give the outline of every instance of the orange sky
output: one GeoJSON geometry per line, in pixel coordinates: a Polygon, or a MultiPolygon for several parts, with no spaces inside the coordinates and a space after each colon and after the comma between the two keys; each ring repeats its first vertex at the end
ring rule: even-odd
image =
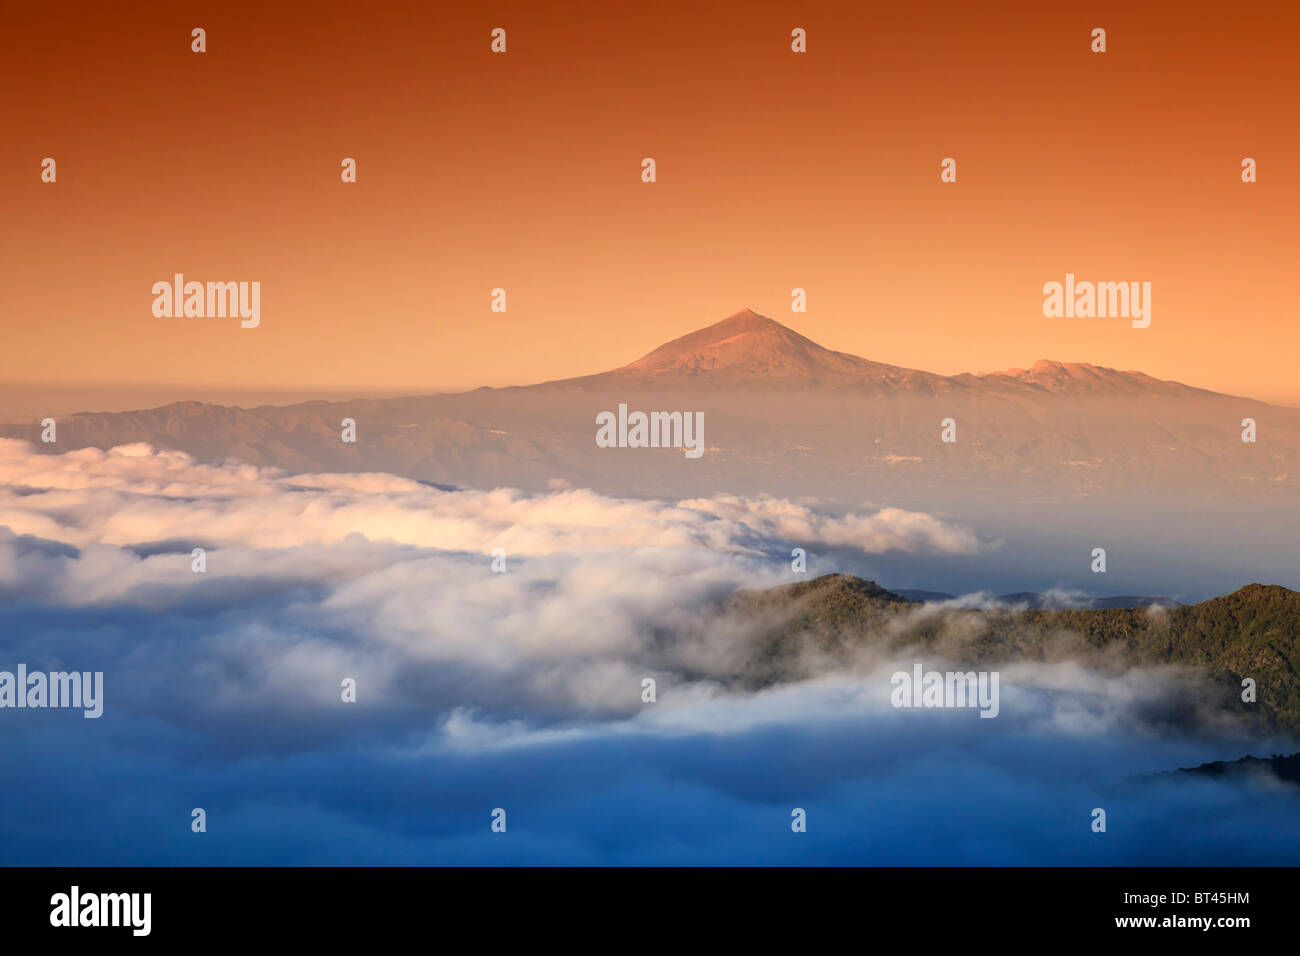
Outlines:
{"type": "Polygon", "coordinates": [[[222,388],[435,390],[566,377],[624,364],[666,340],[750,306],[837,350],[944,373],[1025,366],[1040,358],[1088,361],[1300,405],[1300,334],[1292,286],[1300,269],[1299,3],[967,3],[760,3],[311,4],[289,13],[246,2],[10,7],[0,25],[0,188],[3,192],[0,382],[176,384],[222,388]],[[1153,325],[1136,331],[1124,320],[1043,318],[1041,286],[1070,270],[1082,279],[1151,281],[1153,325]],[[262,326],[244,331],[234,319],[155,319],[150,286],[178,271],[193,279],[261,281],[262,326]],[[359,183],[339,182],[342,157],[358,159],[359,183]],[[808,314],[790,313],[790,289],[808,289],[808,314]],[[789,31],[807,28],[809,53],[790,53],[789,31]],[[489,53],[489,31],[507,28],[508,53],[489,53]],[[959,182],[941,184],[938,162],[955,156],[959,182]],[[1259,183],[1240,183],[1242,157],[1259,161],[1259,183]],[[58,183],[38,181],[43,156],[58,160],[58,183]],[[1109,52],[1091,54],[1089,32],[1106,27],[1109,52]],[[641,157],[657,159],[659,182],[640,182],[641,157]],[[208,53],[190,53],[192,27],[208,30],[208,53]],[[509,312],[491,313],[489,291],[507,288],[509,312]]]}

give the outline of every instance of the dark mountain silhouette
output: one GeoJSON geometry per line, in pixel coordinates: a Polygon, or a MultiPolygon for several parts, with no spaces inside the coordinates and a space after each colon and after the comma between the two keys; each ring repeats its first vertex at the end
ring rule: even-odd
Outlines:
{"type": "Polygon", "coordinates": [[[1300,753],[1288,755],[1273,755],[1263,758],[1247,755],[1234,761],[1216,761],[1189,768],[1181,768],[1152,775],[1152,779],[1164,779],[1194,776],[1226,780],[1251,779],[1278,782],[1300,786],[1300,753]]]}

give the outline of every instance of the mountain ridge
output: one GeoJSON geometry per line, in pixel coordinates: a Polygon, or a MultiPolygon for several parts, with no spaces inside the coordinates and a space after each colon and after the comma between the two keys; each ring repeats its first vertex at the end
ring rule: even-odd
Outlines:
{"type": "Polygon", "coordinates": [[[1041,361],[1025,369],[947,377],[837,353],[771,319],[746,310],[654,348],[629,364],[603,373],[529,385],[420,396],[266,404],[249,409],[213,403],[175,402],[151,409],[59,416],[57,443],[42,443],[41,417],[0,427],[0,437],[26,440],[43,453],[144,442],[211,461],[228,458],[300,472],[383,471],[440,485],[546,490],[557,480],[609,494],[662,498],[731,493],[839,499],[850,507],[867,498],[925,510],[982,497],[991,507],[1024,509],[1021,502],[1100,501],[1099,496],[1145,494],[1167,501],[1174,492],[1210,500],[1261,499],[1291,501],[1300,478],[1300,411],[1081,363],[1041,361]],[[595,418],[626,403],[629,409],[693,410],[707,422],[704,457],[684,468],[681,453],[658,449],[602,449],[595,444],[595,418]],[[1244,418],[1260,422],[1260,443],[1242,442],[1244,418]],[[356,442],[339,441],[344,418],[356,422],[356,442]],[[940,435],[948,420],[956,424],[955,442],[940,435]]]}
{"type": "Polygon", "coordinates": [[[1096,609],[928,608],[854,575],[838,573],[766,589],[737,591],[718,607],[717,614],[731,616],[745,637],[747,652],[732,659],[742,662],[731,678],[748,687],[813,676],[816,668],[847,666],[867,650],[882,655],[932,653],[964,666],[995,666],[1023,660],[1043,663],[1073,661],[1113,674],[1134,668],[1176,665],[1206,677],[1217,710],[1264,719],[1269,726],[1300,735],[1300,593],[1280,585],[1247,584],[1227,594],[1172,608],[1104,608],[1096,609]],[[1241,701],[1243,679],[1253,679],[1259,689],[1257,704],[1241,701]]]}
{"type": "Polygon", "coordinates": [[[1013,368],[989,372],[964,372],[948,375],[885,363],[828,348],[777,321],[747,308],[712,324],[670,340],[628,364],[602,372],[507,388],[517,389],[678,384],[737,387],[808,384],[883,390],[908,389],[936,392],[985,386],[1075,395],[1101,391],[1119,395],[1153,389],[1169,395],[1193,394],[1226,395],[1172,380],[1162,380],[1136,370],[1119,370],[1090,363],[1040,359],[1028,368],[1013,368]]]}

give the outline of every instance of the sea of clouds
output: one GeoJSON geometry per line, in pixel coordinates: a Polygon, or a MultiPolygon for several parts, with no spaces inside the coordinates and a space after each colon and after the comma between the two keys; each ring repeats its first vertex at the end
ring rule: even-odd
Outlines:
{"type": "Polygon", "coordinates": [[[450,491],[384,474],[294,475],[235,462],[208,463],[141,445],[44,455],[22,442],[0,440],[0,669],[104,671],[104,717],[86,721],[78,711],[0,709],[0,862],[37,864],[592,863],[1300,863],[1296,791],[1280,784],[1133,778],[1181,766],[1286,748],[1289,742],[1251,740],[1213,721],[1177,728],[1160,719],[1189,688],[1185,675],[1145,670],[1107,679],[1069,662],[1004,667],[999,717],[985,721],[973,710],[894,710],[888,674],[904,661],[873,660],[754,691],[738,691],[725,679],[746,635],[711,614],[736,589],[776,586],[834,568],[818,566],[817,551],[850,548],[871,556],[981,554],[976,533],[936,516],[890,508],[830,516],[808,502],[727,496],[672,502],[611,498],[576,488],[531,496],[511,489],[450,491]],[[809,575],[791,573],[791,549],[809,550],[809,575]],[[207,810],[208,832],[190,832],[192,808],[207,810]],[[791,809],[807,810],[808,832],[791,833],[791,809]],[[1090,831],[1094,807],[1108,810],[1107,833],[1090,831]],[[495,807],[507,810],[507,833],[489,831],[495,807]],[[357,703],[341,701],[341,680],[356,679],[357,703]],[[206,549],[206,573],[191,571],[193,547],[206,549]],[[642,702],[643,678],[657,680],[657,701],[642,702]],[[491,571],[493,549],[505,551],[506,573],[491,571]]]}

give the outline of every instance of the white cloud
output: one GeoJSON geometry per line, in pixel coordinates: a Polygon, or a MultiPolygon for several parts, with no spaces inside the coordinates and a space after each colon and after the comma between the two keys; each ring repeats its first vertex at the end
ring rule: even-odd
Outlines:
{"type": "Polygon", "coordinates": [[[790,541],[813,545],[854,547],[870,554],[896,550],[971,554],[978,546],[972,531],[921,513],[886,508],[868,516],[819,514],[808,506],[774,498],[746,499],[728,495],[671,503],[607,497],[579,488],[532,496],[513,489],[447,492],[409,479],[378,473],[293,475],[233,462],[219,465],[198,463],[180,451],[157,451],[139,443],[103,451],[86,448],[58,455],[38,455],[27,443],[0,438],[0,526],[81,547],[94,543],[130,546],[181,538],[261,549],[337,543],[351,535],[447,551],[487,552],[498,546],[515,555],[653,547],[697,547],[720,552],[759,554],[790,541]]]}
{"type": "MultiPolygon", "coordinates": [[[[142,446],[45,456],[18,442],[0,442],[0,526],[0,597],[0,648],[6,661],[105,671],[105,720],[89,722],[54,712],[26,712],[0,736],[0,764],[37,768],[45,800],[13,788],[0,793],[0,835],[16,861],[214,863],[205,853],[230,852],[225,862],[483,862],[467,834],[486,833],[486,808],[507,804],[550,842],[523,859],[648,862],[985,862],[990,844],[1009,862],[1163,860],[1265,858],[1289,863],[1294,805],[1277,806],[1262,822],[1259,797],[1247,793],[1229,815],[1209,783],[1194,784],[1204,801],[1178,816],[1181,794],[1146,811],[1100,795],[1129,776],[1242,753],[1237,745],[1196,741],[1207,720],[1181,722],[1199,696],[1187,675],[1162,669],[1104,677],[1069,663],[1004,666],[998,719],[981,720],[973,710],[892,709],[888,674],[906,663],[864,637],[864,653],[816,660],[809,678],[745,692],[728,679],[754,658],[753,630],[765,622],[708,613],[736,589],[790,583],[790,542],[881,551],[898,548],[966,553],[974,536],[936,518],[892,509],[833,518],[806,502],[723,496],[674,503],[617,499],[568,488],[543,496],[508,490],[448,492],[386,474],[296,475],[234,463],[212,465],[142,446]],[[1100,799],[1137,832],[1164,826],[1170,851],[1076,838],[1100,799]],[[158,819],[200,800],[222,821],[223,840],[158,842],[158,819]],[[809,808],[810,840],[786,839],[788,806],[809,808]],[[1213,847],[1182,820],[1228,820],[1213,847]],[[207,574],[190,572],[192,543],[209,548],[207,574]],[[490,548],[506,548],[509,572],[491,572],[490,548]],[[357,679],[357,703],[340,702],[342,678],[357,679]],[[591,821],[619,819],[616,846],[591,821]],[[656,678],[658,701],[641,702],[641,680],[656,678]],[[1259,839],[1244,846],[1237,821],[1250,821],[1259,839]]],[[[972,609],[925,607],[899,613],[880,637],[902,642],[939,613],[950,645],[979,638],[988,622],[972,609]]]]}

